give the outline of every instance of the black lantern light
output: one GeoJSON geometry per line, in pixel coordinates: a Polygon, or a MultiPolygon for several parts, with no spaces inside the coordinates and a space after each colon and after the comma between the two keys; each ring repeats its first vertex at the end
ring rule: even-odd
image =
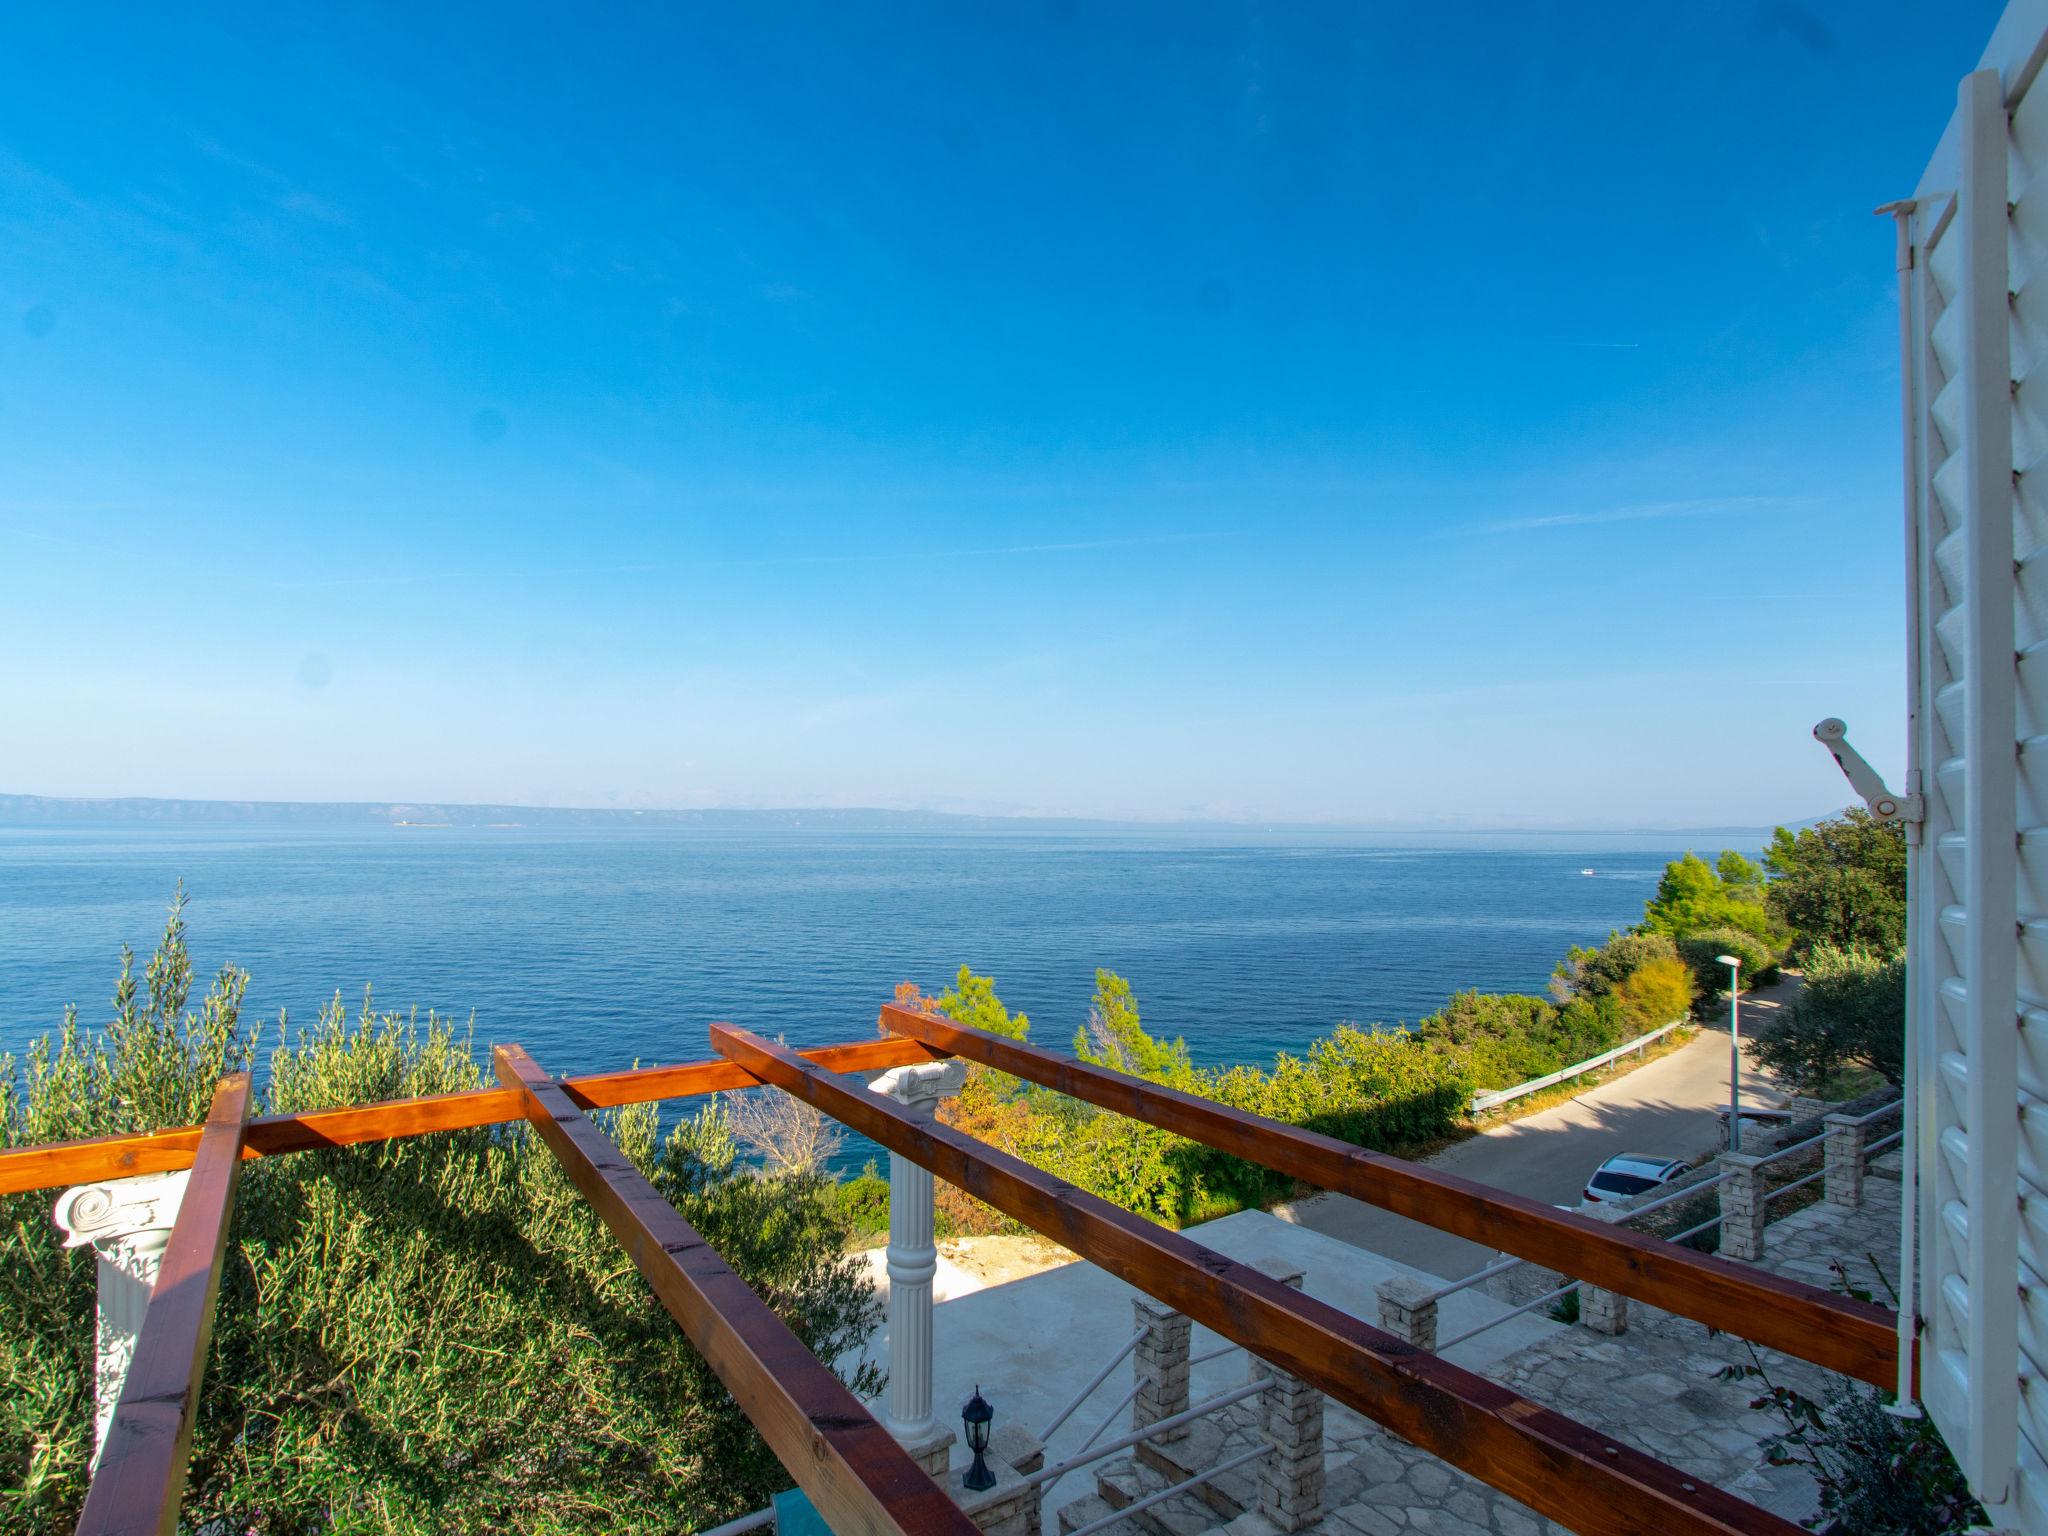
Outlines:
{"type": "Polygon", "coordinates": [[[990,1443],[990,1428],[993,1417],[993,1408],[981,1395],[977,1384],[974,1394],[962,1408],[961,1413],[967,1444],[973,1454],[973,1461],[962,1482],[966,1489],[981,1491],[993,1488],[998,1480],[986,1463],[985,1455],[990,1443]]]}

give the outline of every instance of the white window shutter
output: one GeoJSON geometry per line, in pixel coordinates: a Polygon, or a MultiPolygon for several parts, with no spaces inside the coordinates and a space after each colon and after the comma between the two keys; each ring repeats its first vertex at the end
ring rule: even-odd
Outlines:
{"type": "Polygon", "coordinates": [[[1908,216],[1914,267],[1906,301],[1914,761],[1926,770],[1927,822],[1913,861],[1909,951],[1917,1093],[1913,1141],[1918,1183],[1921,1396],[1977,1491],[2001,1522],[2048,1536],[2041,1379],[2034,1362],[2048,1359],[2039,1275],[2044,1231],[2038,1117],[2028,1126],[2029,1082],[2038,1091],[2039,1020],[2048,1021],[2048,91],[2029,93],[2048,29],[2040,4],[2009,10],[1982,69],[1961,82],[1958,108],[1908,216]]]}

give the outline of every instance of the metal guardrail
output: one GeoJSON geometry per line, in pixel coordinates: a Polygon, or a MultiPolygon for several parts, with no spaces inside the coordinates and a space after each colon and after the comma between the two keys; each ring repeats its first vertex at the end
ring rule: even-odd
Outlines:
{"type": "Polygon", "coordinates": [[[1054,1417],[1037,1436],[1041,1443],[1049,1443],[1052,1436],[1081,1405],[1107,1378],[1116,1367],[1132,1354],[1148,1330],[1141,1327],[1101,1368],[1091,1380],[1054,1417]]]}
{"type": "Polygon", "coordinates": [[[1505,1089],[1478,1093],[1473,1096],[1470,1111],[1475,1114],[1484,1113],[1532,1093],[1606,1066],[1632,1052],[1638,1052],[1686,1024],[1688,1020],[1680,1019],[1593,1058],[1568,1066],[1548,1075],[1505,1089]]]}
{"type": "Polygon", "coordinates": [[[1565,1285],[1485,1321],[1447,1340],[1438,1341],[1435,1353],[1440,1353],[1494,1327],[1546,1304],[1557,1301],[1567,1294],[1580,1288],[1582,1281],[1574,1280],[1565,1285]]]}
{"type": "Polygon", "coordinates": [[[1147,1378],[1141,1378],[1133,1384],[1119,1401],[1098,1423],[1083,1442],[1080,1449],[1085,1450],[1092,1446],[1119,1416],[1135,1401],[1147,1378]]]}
{"type": "Polygon", "coordinates": [[[1766,1204],[1780,1196],[1824,1178],[1826,1174],[1825,1168],[1815,1171],[1800,1178],[1779,1186],[1765,1193],[1762,1198],[1766,1204]]]}
{"type": "Polygon", "coordinates": [[[1238,1467],[1272,1453],[1273,1446],[1262,1445],[1232,1457],[1186,1479],[1156,1491],[1076,1529],[1068,1536],[1092,1536],[1117,1524],[1129,1516],[1179,1494],[1190,1491],[1238,1467]]]}
{"type": "MultiPolygon", "coordinates": [[[[1420,1298],[1421,1303],[1436,1302],[1529,1262],[1517,1257],[1508,1257],[1496,1261],[1458,1280],[1450,1282],[1420,1298]]],[[[1729,1175],[1724,1172],[1683,1187],[1638,1207],[1634,1207],[1616,1218],[1615,1224],[1622,1225],[1651,1212],[1712,1189],[1725,1182],[1729,1175]]]]}
{"type": "Polygon", "coordinates": [[[1510,1256],[1496,1261],[1458,1280],[1450,1282],[1428,1293],[1418,1300],[1423,1304],[1439,1302],[1445,1298],[1527,1263],[1525,1259],[1510,1256]]]}
{"type": "MultiPolygon", "coordinates": [[[[1511,1319],[1554,1301],[1579,1288],[1583,1281],[1574,1281],[1478,1324],[1436,1345],[1439,1353],[1511,1319]]],[[[1726,1182],[1731,1174],[1723,1172],[1632,1208],[1617,1218],[1617,1223],[1626,1223],[1651,1212],[1711,1190],[1726,1182]]],[[[1528,1262],[1517,1257],[1497,1261],[1425,1295],[1423,1302],[1435,1302],[1528,1262]]],[[[1756,1166],[1760,1167],[1824,1145],[1834,1130],[1828,1130],[1761,1157],[1756,1166]]],[[[1765,1192],[1764,1203],[1826,1177],[1825,1167],[1765,1192]]],[[[1723,1218],[1718,1214],[1664,1240],[1676,1244],[1720,1225],[1723,1218]]],[[[1902,1109],[1902,1098],[1850,1121],[1857,1126],[1869,1124],[1902,1109]]],[[[1903,1128],[1861,1149],[1865,1160],[1903,1138],[1903,1128]]]]}
{"type": "Polygon", "coordinates": [[[1030,1486],[1055,1481],[1069,1473],[1165,1432],[1179,1427],[1249,1397],[1271,1390],[1276,1382],[1266,1381],[1248,1384],[1220,1394],[1173,1415],[1097,1447],[1044,1467],[1023,1477],[1024,1486],[1030,1486]]]}
{"type": "Polygon", "coordinates": [[[775,1519],[775,1509],[770,1506],[701,1532],[699,1536],[737,1536],[772,1525],[775,1519]]]}

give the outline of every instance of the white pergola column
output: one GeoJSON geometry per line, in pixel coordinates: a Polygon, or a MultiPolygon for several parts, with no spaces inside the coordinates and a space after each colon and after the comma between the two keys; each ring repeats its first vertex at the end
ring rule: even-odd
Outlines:
{"type": "Polygon", "coordinates": [[[94,1468],[125,1382],[155,1282],[189,1178],[188,1169],[72,1187],[55,1202],[54,1220],[65,1231],[64,1247],[93,1246],[97,1255],[98,1291],[96,1347],[94,1468]]]}
{"type": "MultiPolygon", "coordinates": [[[[937,1257],[934,1232],[934,1182],[932,1173],[893,1151],[889,1158],[890,1238],[886,1255],[890,1286],[887,1307],[890,1375],[882,1421],[929,1473],[944,1476],[955,1434],[937,1423],[933,1402],[933,1286],[937,1257]]],[[[896,1099],[908,1112],[928,1122],[935,1117],[938,1100],[959,1093],[968,1065],[959,1059],[893,1068],[870,1081],[869,1090],[896,1099]]]]}

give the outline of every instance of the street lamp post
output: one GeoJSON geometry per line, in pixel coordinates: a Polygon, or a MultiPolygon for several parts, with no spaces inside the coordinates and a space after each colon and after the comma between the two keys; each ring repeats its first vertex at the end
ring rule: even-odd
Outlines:
{"type": "Polygon", "coordinates": [[[1730,1015],[1731,1037],[1730,1076],[1729,1148],[1733,1153],[1741,1150],[1740,1096],[1739,1087],[1740,1070],[1739,983],[1740,958],[1723,953],[1715,958],[1730,968],[1730,1015]]]}

